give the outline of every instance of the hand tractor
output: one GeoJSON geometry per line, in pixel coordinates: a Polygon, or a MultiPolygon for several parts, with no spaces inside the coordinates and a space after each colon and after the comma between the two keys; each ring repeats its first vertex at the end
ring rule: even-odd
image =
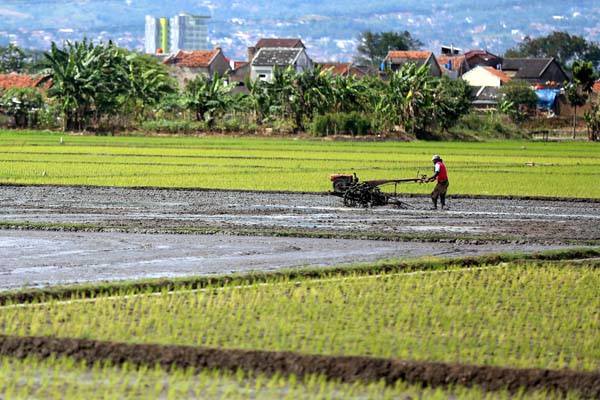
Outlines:
{"type": "Polygon", "coordinates": [[[373,180],[360,182],[355,172],[354,174],[334,174],[330,175],[330,179],[333,183],[333,187],[334,191],[329,193],[343,198],[344,205],[348,207],[366,207],[381,206],[391,204],[401,208],[410,208],[411,206],[405,202],[399,200],[397,193],[397,185],[401,183],[412,182],[424,183],[427,179],[426,175],[415,178],[373,180]],[[394,193],[382,192],[380,188],[385,185],[390,185],[394,184],[394,193]]]}

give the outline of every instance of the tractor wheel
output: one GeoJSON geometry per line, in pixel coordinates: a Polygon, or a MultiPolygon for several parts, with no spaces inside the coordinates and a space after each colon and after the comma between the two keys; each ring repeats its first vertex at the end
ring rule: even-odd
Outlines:
{"type": "Polygon", "coordinates": [[[333,182],[333,186],[334,192],[340,193],[344,193],[348,186],[346,181],[342,179],[338,179],[333,182]]]}

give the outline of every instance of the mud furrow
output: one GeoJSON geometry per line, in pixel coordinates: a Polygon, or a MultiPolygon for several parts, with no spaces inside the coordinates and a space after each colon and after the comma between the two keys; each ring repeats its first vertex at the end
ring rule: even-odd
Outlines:
{"type": "Polygon", "coordinates": [[[117,366],[127,362],[137,365],[159,365],[167,369],[173,365],[181,368],[243,370],[270,375],[277,374],[303,376],[320,373],[329,379],[338,379],[345,382],[361,381],[368,382],[383,380],[392,386],[398,380],[434,387],[458,385],[470,387],[475,385],[489,391],[506,389],[512,393],[522,390],[548,390],[564,395],[569,392],[576,392],[586,398],[600,398],[600,372],[590,372],[566,370],[522,369],[503,367],[412,361],[355,356],[338,356],[312,355],[289,352],[275,352],[254,350],[221,349],[200,347],[148,344],[133,344],[83,339],[39,337],[21,337],[0,335],[0,354],[20,358],[31,356],[46,358],[53,356],[67,356],[93,364],[97,361],[109,361],[117,366]]]}

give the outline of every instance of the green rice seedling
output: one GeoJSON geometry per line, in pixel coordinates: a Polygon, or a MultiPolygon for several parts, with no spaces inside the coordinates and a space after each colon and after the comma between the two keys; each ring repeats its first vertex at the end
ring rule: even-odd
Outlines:
{"type": "MultiPolygon", "coordinates": [[[[423,388],[419,385],[412,385],[399,381],[394,386],[388,386],[383,381],[366,383],[360,382],[344,383],[326,380],[323,376],[310,376],[302,378],[278,375],[269,376],[213,370],[195,371],[188,369],[172,369],[168,371],[157,367],[129,365],[113,366],[109,363],[97,362],[92,366],[66,358],[49,358],[42,361],[29,357],[22,360],[2,357],[0,364],[0,395],[4,398],[117,399],[142,398],[157,398],[178,399],[182,398],[273,399],[385,399],[412,398],[443,399],[453,398],[470,399],[550,399],[563,397],[551,392],[519,392],[512,395],[505,391],[486,392],[476,387],[423,388]]],[[[578,398],[576,393],[569,393],[566,398],[571,399],[578,398]]]]}
{"type": "MultiPolygon", "coordinates": [[[[410,177],[429,172],[431,153],[442,154],[447,163],[452,182],[453,193],[470,194],[546,196],[596,198],[600,196],[599,189],[589,183],[600,163],[600,155],[594,143],[541,143],[519,142],[457,143],[398,143],[394,142],[364,143],[321,142],[281,139],[140,138],[136,137],[103,138],[99,137],[69,137],[62,146],[55,135],[0,133],[0,183],[71,184],[106,186],[133,186],[302,191],[324,192],[330,189],[329,174],[356,172],[362,180],[410,177]]],[[[399,187],[402,193],[428,193],[428,186],[406,184],[399,187]]]]}
{"type": "Polygon", "coordinates": [[[475,269],[452,269],[447,271],[406,273],[367,278],[361,276],[290,282],[284,279],[265,284],[235,286],[197,291],[164,292],[155,296],[98,297],[93,301],[77,301],[25,307],[4,308],[0,316],[0,327],[5,334],[75,337],[128,342],[173,344],[341,355],[359,355],[392,358],[555,369],[597,370],[600,366],[600,349],[597,345],[597,333],[600,329],[598,288],[600,284],[600,271],[590,267],[562,265],[508,265],[475,269]]]}

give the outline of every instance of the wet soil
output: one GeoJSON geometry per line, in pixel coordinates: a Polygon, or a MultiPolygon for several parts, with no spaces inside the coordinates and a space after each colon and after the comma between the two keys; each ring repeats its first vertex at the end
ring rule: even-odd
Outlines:
{"type": "Polygon", "coordinates": [[[163,189],[141,189],[59,186],[19,186],[1,185],[0,190],[0,277],[0,289],[101,281],[217,274],[309,266],[329,266],[394,258],[403,259],[427,256],[462,256],[514,251],[546,250],[600,243],[600,201],[586,201],[492,198],[450,198],[448,211],[430,211],[430,201],[425,197],[406,197],[401,199],[411,208],[405,209],[389,206],[366,209],[344,207],[340,198],[326,194],[163,189]]]}
{"type": "Polygon", "coordinates": [[[160,365],[167,369],[173,365],[183,368],[208,369],[217,368],[235,371],[239,369],[272,375],[277,374],[303,376],[320,373],[330,379],[337,379],[347,382],[375,382],[383,380],[392,385],[398,380],[432,387],[461,385],[466,386],[476,385],[485,390],[492,391],[505,389],[512,393],[522,390],[545,390],[564,395],[568,392],[578,392],[583,398],[600,398],[600,373],[563,370],[525,369],[430,362],[405,361],[370,357],[312,355],[288,352],[274,352],[255,350],[217,349],[213,348],[148,344],[131,344],[79,339],[39,337],[17,337],[0,335],[0,355],[18,357],[34,356],[45,358],[53,356],[67,356],[93,364],[97,361],[110,361],[114,366],[127,362],[139,365],[160,365]]]}

